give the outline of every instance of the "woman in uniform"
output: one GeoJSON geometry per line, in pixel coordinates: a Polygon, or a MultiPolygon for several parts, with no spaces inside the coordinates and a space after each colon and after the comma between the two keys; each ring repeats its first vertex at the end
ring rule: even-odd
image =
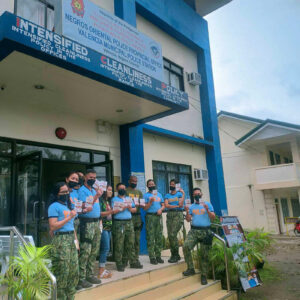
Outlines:
{"type": "Polygon", "coordinates": [[[76,211],[72,209],[68,187],[65,182],[58,182],[54,187],[52,195],[53,202],[48,209],[48,215],[50,231],[54,234],[52,242],[51,256],[53,272],[57,280],[57,299],[59,300],[74,299],[76,291],[76,287],[79,279],[78,256],[75,241],[78,242],[74,228],[74,219],[76,215],[76,211]]]}

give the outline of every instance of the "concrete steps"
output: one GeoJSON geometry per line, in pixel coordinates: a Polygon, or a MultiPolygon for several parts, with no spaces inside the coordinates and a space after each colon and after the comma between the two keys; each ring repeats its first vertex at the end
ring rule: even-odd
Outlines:
{"type": "Polygon", "coordinates": [[[79,291],[76,295],[76,300],[98,300],[127,299],[134,300],[139,299],[143,300],[168,299],[203,299],[208,300],[212,299],[221,300],[221,299],[236,300],[236,298],[230,298],[231,294],[221,289],[220,281],[215,281],[209,280],[207,285],[203,287],[200,283],[200,275],[198,274],[188,277],[183,277],[182,273],[186,268],[184,261],[176,264],[163,267],[159,269],[152,270],[142,273],[106,283],[85,290],[79,291]]]}

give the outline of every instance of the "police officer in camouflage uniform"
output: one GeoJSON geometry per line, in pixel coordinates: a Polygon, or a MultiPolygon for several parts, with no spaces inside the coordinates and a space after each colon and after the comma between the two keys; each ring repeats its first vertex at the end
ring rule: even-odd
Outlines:
{"type": "Polygon", "coordinates": [[[170,193],[165,195],[165,206],[168,210],[167,215],[167,227],[168,237],[170,245],[171,256],[168,262],[171,263],[175,263],[180,260],[179,249],[179,244],[177,235],[184,223],[183,211],[182,210],[184,203],[185,194],[183,190],[176,191],[176,184],[179,182],[174,179],[170,180],[170,193]]]}
{"type": "Polygon", "coordinates": [[[60,182],[55,185],[52,196],[52,203],[48,209],[48,216],[50,231],[54,234],[52,242],[51,257],[53,271],[57,281],[57,300],[70,300],[74,299],[76,291],[76,287],[79,278],[78,259],[78,253],[74,241],[78,243],[75,231],[74,230],[74,219],[76,215],[76,211],[72,210],[69,195],[69,190],[65,182],[60,182]]]}
{"type": "Polygon", "coordinates": [[[147,182],[148,192],[144,196],[145,201],[145,205],[144,209],[146,212],[146,231],[147,245],[150,261],[150,263],[155,265],[159,263],[164,263],[161,256],[163,236],[162,213],[164,209],[164,202],[163,198],[161,194],[157,192],[154,180],[150,178],[147,182]]]}
{"type": "Polygon", "coordinates": [[[84,208],[83,213],[79,215],[80,223],[80,245],[79,262],[80,278],[77,289],[86,288],[90,287],[94,284],[100,284],[101,280],[94,276],[94,264],[99,251],[100,240],[101,236],[100,227],[100,213],[101,211],[99,203],[99,198],[102,195],[103,191],[99,189],[97,191],[93,188],[96,178],[96,172],[92,169],[87,169],[85,176],[85,182],[78,192],[78,199],[83,202],[84,208]],[[91,210],[86,212],[86,209],[91,210]]]}
{"type": "Polygon", "coordinates": [[[208,260],[209,250],[211,249],[213,234],[210,228],[211,222],[215,217],[213,206],[208,201],[202,201],[202,193],[200,188],[194,188],[193,193],[194,203],[188,208],[186,208],[187,214],[186,219],[189,223],[191,220],[191,229],[188,234],[183,247],[184,254],[185,260],[187,264],[187,270],[183,272],[183,276],[189,276],[195,274],[193,262],[191,252],[197,243],[201,243],[201,258],[200,266],[201,276],[201,284],[206,286],[207,282],[208,264],[208,260]]]}
{"type": "Polygon", "coordinates": [[[120,210],[119,212],[115,212],[113,220],[113,229],[114,245],[115,253],[114,253],[117,270],[120,272],[124,272],[126,263],[129,259],[130,264],[130,268],[135,268],[140,269],[144,267],[137,260],[134,248],[134,228],[132,220],[132,213],[136,212],[135,204],[129,196],[126,200],[126,191],[124,183],[119,183],[116,188],[119,196],[113,197],[111,205],[114,211],[120,210]],[[126,202],[127,199],[130,202],[126,202]]]}
{"type": "MultiPolygon", "coordinates": [[[[134,233],[135,239],[134,244],[135,256],[135,260],[137,260],[137,263],[141,265],[139,261],[140,241],[140,235],[143,225],[141,217],[140,208],[138,204],[136,204],[136,212],[132,214],[132,220],[134,228],[134,233]]],[[[143,195],[141,191],[136,188],[138,182],[137,177],[132,175],[131,177],[130,175],[129,182],[128,180],[129,185],[126,190],[126,195],[129,196],[133,202],[135,197],[139,199],[143,198],[143,195]]],[[[124,257],[128,256],[124,253],[124,257]]],[[[127,264],[127,262],[124,263],[127,264]]]]}

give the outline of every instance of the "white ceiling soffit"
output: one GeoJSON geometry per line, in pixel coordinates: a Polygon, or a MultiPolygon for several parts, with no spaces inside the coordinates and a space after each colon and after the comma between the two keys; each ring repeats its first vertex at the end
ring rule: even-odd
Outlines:
{"type": "Polygon", "coordinates": [[[214,11],[227,4],[233,0],[195,0],[195,4],[197,13],[204,17],[205,16],[214,11]]]}
{"type": "Polygon", "coordinates": [[[134,122],[169,110],[168,107],[158,104],[141,97],[129,93],[62,68],[27,55],[16,51],[15,51],[0,62],[0,84],[4,84],[6,87],[4,91],[0,91],[0,101],[3,106],[6,101],[19,106],[34,106],[39,109],[74,115],[88,119],[96,120],[100,119],[118,125],[134,122]],[[34,85],[40,85],[45,88],[41,90],[36,89],[34,85]]]}

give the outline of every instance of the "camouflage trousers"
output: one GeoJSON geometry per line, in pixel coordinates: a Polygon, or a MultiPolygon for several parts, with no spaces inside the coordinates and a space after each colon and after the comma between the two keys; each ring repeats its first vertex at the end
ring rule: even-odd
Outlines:
{"type": "Polygon", "coordinates": [[[147,246],[150,260],[152,258],[154,258],[161,257],[161,253],[163,240],[163,232],[162,217],[161,215],[159,216],[155,214],[146,214],[146,230],[147,246]]]}
{"type": "Polygon", "coordinates": [[[57,282],[57,300],[69,300],[74,299],[79,278],[78,259],[78,255],[76,247],[74,241],[75,237],[74,234],[68,234],[64,235],[54,235],[52,242],[51,257],[53,272],[56,278],[57,282]]]}
{"type": "Polygon", "coordinates": [[[213,235],[211,231],[206,229],[206,230],[191,229],[188,234],[186,239],[184,243],[183,250],[185,259],[188,269],[194,269],[193,261],[191,252],[197,243],[200,243],[200,270],[203,275],[207,275],[209,266],[209,252],[211,248],[213,235]]]}
{"type": "Polygon", "coordinates": [[[134,229],[132,220],[114,220],[113,223],[114,248],[115,252],[114,251],[115,261],[117,266],[121,266],[129,260],[130,264],[137,262],[134,247],[134,229]]]}
{"type": "Polygon", "coordinates": [[[134,246],[135,256],[135,260],[139,260],[140,244],[140,235],[143,225],[143,221],[142,223],[141,216],[139,215],[134,215],[133,213],[132,218],[132,219],[134,230],[134,246]]]}
{"type": "Polygon", "coordinates": [[[80,281],[90,277],[94,275],[94,265],[97,256],[99,252],[101,233],[99,225],[99,221],[91,222],[85,222],[82,218],[80,221],[80,244],[79,261],[80,281]]]}
{"type": "Polygon", "coordinates": [[[168,237],[170,245],[170,249],[171,253],[172,256],[179,255],[179,250],[178,233],[182,227],[184,223],[183,213],[180,211],[168,211],[167,214],[167,227],[168,237]]]}

